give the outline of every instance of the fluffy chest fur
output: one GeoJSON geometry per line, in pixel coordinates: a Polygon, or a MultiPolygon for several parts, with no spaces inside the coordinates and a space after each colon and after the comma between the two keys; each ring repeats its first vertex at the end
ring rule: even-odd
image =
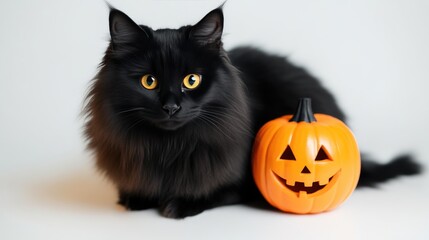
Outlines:
{"type": "MultiPolygon", "coordinates": [[[[145,131],[126,136],[122,136],[116,139],[126,138],[126,141],[94,142],[97,153],[97,163],[99,168],[112,178],[119,188],[128,192],[141,192],[145,195],[152,198],[168,198],[172,196],[180,197],[185,196],[205,197],[210,195],[212,190],[230,183],[244,181],[243,172],[248,169],[242,168],[247,164],[250,150],[250,139],[239,132],[219,126],[217,130],[207,130],[203,125],[200,129],[188,130],[183,129],[186,133],[157,132],[145,131]],[[221,131],[228,131],[229,137],[225,137],[221,131]]],[[[210,125],[204,126],[211,129],[210,125]]]]}

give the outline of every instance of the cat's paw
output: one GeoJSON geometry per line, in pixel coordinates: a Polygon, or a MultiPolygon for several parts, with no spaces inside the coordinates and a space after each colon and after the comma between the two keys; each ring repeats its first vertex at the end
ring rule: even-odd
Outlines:
{"type": "Polygon", "coordinates": [[[162,216],[169,218],[182,219],[189,216],[193,216],[198,214],[204,211],[205,209],[202,205],[194,202],[190,202],[183,200],[178,199],[174,199],[169,201],[160,207],[160,212],[162,216]]]}
{"type": "Polygon", "coordinates": [[[156,207],[156,202],[152,200],[131,194],[124,193],[120,193],[118,203],[124,207],[128,210],[132,211],[143,210],[151,208],[156,207]]]}

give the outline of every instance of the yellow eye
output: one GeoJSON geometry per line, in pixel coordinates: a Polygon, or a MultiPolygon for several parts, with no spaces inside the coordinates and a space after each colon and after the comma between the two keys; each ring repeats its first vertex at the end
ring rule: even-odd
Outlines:
{"type": "Polygon", "coordinates": [[[202,77],[201,75],[197,74],[189,74],[184,78],[183,83],[184,87],[189,90],[192,90],[196,88],[200,85],[202,77]]]}
{"type": "Polygon", "coordinates": [[[145,89],[152,90],[156,88],[158,84],[158,82],[156,78],[153,75],[147,74],[141,78],[141,83],[145,89]]]}

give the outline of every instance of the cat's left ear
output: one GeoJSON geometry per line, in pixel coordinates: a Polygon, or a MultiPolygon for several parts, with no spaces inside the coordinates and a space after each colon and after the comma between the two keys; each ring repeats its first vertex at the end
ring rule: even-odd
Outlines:
{"type": "Polygon", "coordinates": [[[222,8],[217,8],[208,13],[203,19],[199,21],[196,25],[192,26],[189,36],[192,39],[196,40],[199,44],[206,45],[210,45],[214,44],[218,47],[222,46],[221,45],[221,36],[222,36],[224,20],[222,8]]]}

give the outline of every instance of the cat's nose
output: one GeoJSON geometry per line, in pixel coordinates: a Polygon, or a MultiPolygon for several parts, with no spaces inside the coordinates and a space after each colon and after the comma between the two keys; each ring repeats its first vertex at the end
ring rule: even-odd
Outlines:
{"type": "Polygon", "coordinates": [[[179,110],[180,110],[181,107],[176,104],[167,104],[162,107],[164,110],[165,111],[170,115],[168,116],[172,116],[179,110]]]}

